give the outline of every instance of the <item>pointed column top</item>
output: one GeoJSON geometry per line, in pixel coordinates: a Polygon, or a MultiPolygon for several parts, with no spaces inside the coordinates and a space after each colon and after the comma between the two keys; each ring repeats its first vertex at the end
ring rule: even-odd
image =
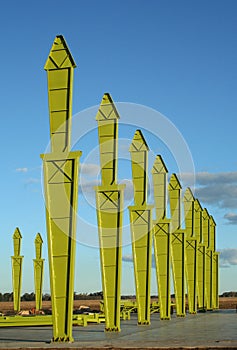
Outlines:
{"type": "Polygon", "coordinates": [[[205,207],[202,211],[202,217],[205,219],[209,219],[210,217],[208,212],[206,208],[205,207]]]}
{"type": "Polygon", "coordinates": [[[35,240],[35,247],[36,259],[41,259],[42,252],[42,248],[43,240],[40,234],[41,233],[37,233],[35,240]]]}
{"type": "Polygon", "coordinates": [[[210,215],[210,225],[215,226],[216,226],[216,223],[212,215],[210,215]]]}
{"type": "Polygon", "coordinates": [[[66,42],[63,36],[61,35],[57,35],[55,39],[51,49],[47,60],[44,67],[45,70],[53,70],[65,68],[75,68],[76,66],[75,62],[70,52],[66,42]]]}
{"type": "Polygon", "coordinates": [[[20,231],[18,227],[17,226],[12,237],[14,239],[22,239],[22,236],[20,231]]]}
{"type": "Polygon", "coordinates": [[[37,233],[36,237],[35,238],[35,244],[38,244],[36,243],[41,244],[43,243],[43,240],[40,234],[41,233],[37,233]]]}
{"type": "Polygon", "coordinates": [[[193,195],[192,190],[188,187],[185,192],[184,195],[184,196],[183,200],[187,202],[194,202],[195,200],[194,196],[193,195]]]}
{"type": "Polygon", "coordinates": [[[151,174],[156,174],[158,173],[163,174],[168,173],[168,171],[164,162],[161,156],[162,155],[157,155],[151,172],[153,173],[151,174]]]}
{"type": "Polygon", "coordinates": [[[118,112],[112,99],[112,98],[109,93],[105,93],[103,96],[100,106],[95,119],[98,121],[101,121],[118,119],[120,118],[118,112]]]}
{"type": "Polygon", "coordinates": [[[175,190],[182,189],[182,187],[178,179],[177,175],[173,173],[170,178],[168,189],[171,190],[175,190]]]}
{"type": "Polygon", "coordinates": [[[195,199],[194,206],[195,210],[198,211],[202,211],[202,207],[198,199],[195,199]]]}
{"type": "Polygon", "coordinates": [[[138,152],[149,151],[149,148],[141,131],[142,130],[136,130],[136,131],[133,138],[132,142],[129,149],[130,152],[138,152]]]}
{"type": "Polygon", "coordinates": [[[22,236],[18,227],[15,230],[12,238],[13,238],[14,255],[16,258],[16,256],[20,256],[21,241],[22,237],[22,236]]]}

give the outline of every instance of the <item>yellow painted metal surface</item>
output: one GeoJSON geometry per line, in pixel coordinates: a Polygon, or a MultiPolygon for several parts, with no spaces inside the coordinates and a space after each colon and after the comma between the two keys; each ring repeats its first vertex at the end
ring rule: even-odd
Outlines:
{"type": "Polygon", "coordinates": [[[183,200],[184,208],[185,225],[186,231],[186,236],[187,238],[196,236],[195,235],[194,226],[195,225],[194,214],[194,203],[195,199],[192,192],[190,188],[187,188],[184,194],[183,200]]]}
{"type": "Polygon", "coordinates": [[[203,243],[208,249],[209,245],[209,232],[210,228],[209,223],[209,218],[210,220],[209,214],[206,208],[205,207],[202,211],[202,231],[203,243]]]}
{"type": "Polygon", "coordinates": [[[170,292],[170,282],[171,260],[171,237],[169,227],[170,229],[170,224],[168,219],[161,219],[158,223],[154,223],[153,233],[154,245],[154,252],[156,264],[157,281],[158,289],[158,294],[160,310],[160,319],[165,320],[170,319],[171,316],[170,311],[171,307],[170,292]]]}
{"type": "Polygon", "coordinates": [[[168,171],[161,156],[157,154],[152,170],[154,194],[155,209],[156,213],[156,218],[153,223],[154,256],[155,256],[158,291],[160,313],[160,317],[162,320],[166,319],[170,319],[171,300],[170,299],[170,282],[171,260],[171,247],[170,224],[170,220],[167,219],[166,214],[166,201],[167,179],[167,175],[168,171]]]}
{"type": "Polygon", "coordinates": [[[186,242],[185,231],[181,229],[181,205],[180,201],[181,193],[181,186],[179,181],[176,175],[172,174],[170,179],[168,188],[170,201],[171,223],[171,257],[173,277],[175,294],[176,304],[176,308],[177,316],[184,317],[185,315],[185,252],[186,242]]]}
{"type": "Polygon", "coordinates": [[[106,93],[103,97],[100,107],[96,116],[98,124],[98,131],[100,150],[101,182],[101,186],[95,187],[96,193],[97,218],[100,249],[100,254],[103,294],[104,300],[105,326],[105,331],[120,331],[120,306],[121,282],[122,246],[123,193],[125,185],[117,185],[117,167],[118,157],[117,152],[118,144],[118,122],[119,116],[110,94],[106,93]]]}
{"type": "Polygon", "coordinates": [[[194,224],[195,236],[197,239],[198,243],[202,243],[203,239],[202,234],[202,208],[198,199],[195,199],[194,206],[194,214],[195,222],[194,224]]]}
{"type": "Polygon", "coordinates": [[[210,221],[209,238],[209,248],[213,250],[214,252],[216,248],[216,240],[215,236],[216,234],[215,232],[216,228],[216,224],[214,220],[213,216],[210,215],[210,221]]]}
{"type": "Polygon", "coordinates": [[[206,251],[207,247],[203,244],[198,244],[198,255],[197,259],[198,263],[198,308],[201,310],[206,310],[206,251]]]}
{"type": "Polygon", "coordinates": [[[206,251],[206,285],[207,301],[206,299],[207,310],[213,310],[213,252],[211,249],[207,248],[206,251]]]}
{"type": "Polygon", "coordinates": [[[43,283],[44,263],[44,259],[42,259],[42,247],[43,241],[41,236],[38,232],[35,239],[35,253],[36,257],[33,261],[34,265],[34,278],[35,292],[36,310],[40,310],[42,307],[42,293],[43,283]]]}
{"type": "Polygon", "coordinates": [[[214,309],[218,309],[219,307],[219,254],[221,253],[215,252],[213,254],[213,307],[214,309]]]}
{"type": "Polygon", "coordinates": [[[11,258],[12,262],[12,275],[13,291],[14,311],[20,311],[21,290],[22,284],[22,269],[23,259],[24,257],[20,255],[21,245],[22,236],[20,231],[19,228],[16,228],[13,235],[13,240],[14,254],[11,258]]]}
{"type": "Polygon", "coordinates": [[[55,39],[44,68],[47,72],[48,84],[48,92],[49,106],[50,124],[51,152],[70,152],[71,126],[72,104],[73,76],[76,65],[63,36],[59,34],[55,39]]]}
{"type": "Polygon", "coordinates": [[[183,202],[184,204],[184,211],[186,232],[186,259],[185,263],[186,267],[186,276],[188,296],[188,301],[189,313],[194,314],[197,312],[197,288],[198,266],[198,242],[196,237],[195,226],[195,215],[194,204],[195,200],[190,188],[187,188],[184,194],[183,202]]]}
{"type": "Polygon", "coordinates": [[[132,165],[132,175],[134,190],[134,205],[129,207],[132,245],[133,255],[136,292],[136,296],[138,309],[138,324],[146,325],[150,324],[150,291],[152,240],[152,210],[153,206],[147,204],[148,176],[148,147],[141,131],[137,129],[129,149],[131,155],[132,165]]]}
{"type": "Polygon", "coordinates": [[[162,219],[166,219],[167,194],[167,175],[168,171],[162,158],[160,155],[157,155],[154,164],[153,163],[152,173],[154,192],[155,211],[156,215],[156,222],[157,222],[162,219]]]}
{"type": "Polygon", "coordinates": [[[50,131],[51,153],[40,155],[43,161],[47,232],[48,250],[52,306],[53,328],[53,341],[60,342],[69,341],[73,341],[72,332],[72,317],[73,307],[74,285],[75,247],[76,239],[76,228],[78,185],[79,159],[81,155],[80,151],[70,152],[71,125],[72,107],[72,94],[73,72],[75,64],[67,46],[65,40],[62,36],[56,36],[54,42],[45,66],[47,72],[48,82],[49,111],[50,121],[50,131]]]}

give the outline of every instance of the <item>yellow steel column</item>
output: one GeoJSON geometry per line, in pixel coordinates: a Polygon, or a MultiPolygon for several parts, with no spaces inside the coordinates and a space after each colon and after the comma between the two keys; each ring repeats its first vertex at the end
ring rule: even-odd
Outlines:
{"type": "Polygon", "coordinates": [[[50,124],[51,153],[41,155],[43,162],[46,211],[47,234],[51,292],[52,306],[53,330],[53,337],[52,341],[58,342],[69,341],[73,341],[72,332],[72,317],[73,309],[75,256],[78,183],[79,159],[81,155],[80,151],[70,152],[71,148],[70,143],[71,132],[72,98],[73,70],[76,65],[68,48],[63,36],[59,35],[55,39],[48,58],[44,67],[47,72],[50,124]]]}
{"type": "Polygon", "coordinates": [[[98,131],[100,150],[101,180],[101,186],[95,187],[96,193],[97,215],[100,251],[102,282],[104,302],[105,322],[105,331],[120,331],[120,296],[122,253],[122,225],[123,203],[123,192],[125,185],[117,185],[117,170],[118,156],[117,152],[118,144],[118,122],[119,116],[110,94],[106,93],[103,97],[100,107],[96,116],[98,124],[98,131]]]}
{"type": "Polygon", "coordinates": [[[12,258],[12,275],[13,291],[14,311],[20,311],[21,290],[22,282],[22,270],[23,256],[20,255],[21,243],[22,236],[20,232],[19,228],[16,228],[13,235],[14,256],[10,257],[12,258]]]}
{"type": "Polygon", "coordinates": [[[194,215],[194,198],[191,189],[187,188],[185,192],[183,200],[184,204],[184,211],[186,231],[186,274],[188,295],[188,299],[189,313],[194,314],[197,312],[197,270],[198,262],[197,258],[198,254],[198,247],[197,238],[195,237],[194,222],[195,222],[194,215]]]}
{"type": "Polygon", "coordinates": [[[210,232],[211,232],[210,224],[211,218],[208,213],[207,209],[204,209],[202,213],[202,227],[203,241],[207,248],[206,249],[206,309],[208,310],[212,310],[213,308],[213,277],[212,279],[213,273],[213,251],[211,247],[211,236],[210,232]]]}
{"type": "Polygon", "coordinates": [[[201,310],[205,310],[206,305],[205,304],[205,298],[206,290],[205,286],[206,274],[206,247],[204,243],[203,245],[203,233],[202,226],[203,228],[202,222],[203,212],[202,208],[198,199],[195,199],[194,205],[195,215],[195,234],[197,238],[198,242],[198,276],[197,280],[198,298],[198,308],[201,310]]]}
{"type": "Polygon", "coordinates": [[[152,248],[152,206],[147,204],[148,176],[148,147],[141,131],[137,129],[129,149],[131,155],[132,165],[132,174],[134,189],[134,205],[129,207],[133,255],[137,303],[138,311],[138,325],[146,325],[150,324],[150,283],[152,248]]]}
{"type": "Polygon", "coordinates": [[[209,301],[208,293],[210,292],[209,287],[209,277],[208,272],[210,268],[209,265],[209,254],[207,250],[209,245],[209,216],[208,212],[206,208],[205,208],[203,209],[202,210],[202,229],[203,253],[203,269],[204,273],[203,284],[203,298],[202,302],[199,298],[198,302],[199,304],[199,308],[207,309],[208,299],[209,301]]]}
{"type": "Polygon", "coordinates": [[[219,289],[218,284],[219,277],[218,279],[219,270],[218,272],[219,266],[219,259],[218,254],[216,251],[216,224],[214,219],[213,216],[210,216],[210,249],[211,249],[213,253],[212,270],[212,280],[210,283],[212,282],[212,303],[213,309],[217,309],[219,306],[219,300],[218,302],[219,297],[218,293],[219,289]]]}
{"type": "Polygon", "coordinates": [[[215,252],[213,254],[213,308],[215,309],[219,309],[219,254],[221,253],[215,252]]]}
{"type": "Polygon", "coordinates": [[[36,258],[33,260],[34,264],[34,276],[35,292],[36,310],[40,310],[42,307],[42,293],[43,281],[44,263],[44,259],[42,259],[42,247],[43,241],[41,236],[38,232],[35,239],[35,248],[36,258]]]}
{"type": "Polygon", "coordinates": [[[171,221],[171,258],[174,284],[176,305],[176,310],[177,316],[184,317],[185,315],[185,256],[185,248],[186,244],[185,239],[185,232],[181,228],[181,205],[180,201],[181,191],[181,186],[177,177],[175,174],[172,174],[170,180],[168,188],[169,192],[170,201],[171,221]]]}
{"type": "Polygon", "coordinates": [[[166,216],[166,204],[167,174],[168,172],[161,156],[157,154],[152,170],[153,181],[155,206],[156,214],[156,218],[153,222],[154,255],[155,255],[158,292],[160,311],[160,318],[163,320],[170,319],[170,310],[171,306],[170,297],[170,270],[171,264],[170,225],[170,220],[166,216]]]}

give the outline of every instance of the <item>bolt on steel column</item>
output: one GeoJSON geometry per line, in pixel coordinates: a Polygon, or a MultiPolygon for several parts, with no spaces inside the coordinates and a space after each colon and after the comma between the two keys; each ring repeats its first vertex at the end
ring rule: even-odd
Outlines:
{"type": "Polygon", "coordinates": [[[13,293],[14,311],[20,311],[21,290],[22,284],[22,269],[23,259],[24,257],[20,255],[21,245],[22,236],[18,227],[17,227],[14,232],[13,236],[14,256],[11,257],[12,263],[12,277],[13,289],[13,293]]]}
{"type": "Polygon", "coordinates": [[[36,257],[33,261],[34,265],[34,276],[35,294],[36,310],[40,310],[42,307],[42,293],[43,281],[44,263],[44,259],[42,259],[42,247],[43,241],[41,236],[38,232],[35,239],[35,253],[36,257]]]}
{"type": "Polygon", "coordinates": [[[150,289],[151,269],[152,247],[152,211],[153,205],[147,205],[148,177],[148,147],[141,131],[137,129],[129,149],[131,155],[132,165],[132,174],[134,189],[134,205],[129,207],[132,245],[134,266],[135,279],[138,314],[138,325],[150,325],[150,289]]]}
{"type": "Polygon", "coordinates": [[[158,295],[160,310],[160,319],[165,320],[170,319],[170,310],[171,306],[170,293],[170,273],[171,259],[170,220],[166,218],[167,193],[166,195],[167,185],[167,175],[168,171],[161,156],[157,155],[152,169],[154,196],[156,218],[153,222],[154,253],[156,264],[156,268],[158,291],[158,295]]]}
{"type": "Polygon", "coordinates": [[[48,82],[49,113],[50,121],[50,137],[51,153],[41,155],[43,162],[46,212],[47,234],[50,277],[52,307],[53,329],[53,336],[52,341],[58,342],[73,341],[72,332],[72,316],[73,310],[75,255],[76,231],[77,204],[78,194],[78,179],[80,151],[71,152],[71,147],[70,143],[71,135],[73,72],[76,65],[64,39],[60,34],[55,39],[48,58],[44,67],[47,72],[48,82]]]}
{"type": "Polygon", "coordinates": [[[121,276],[122,254],[122,227],[123,205],[123,194],[125,185],[117,185],[118,149],[118,123],[119,115],[111,97],[108,93],[105,93],[96,117],[98,124],[98,131],[100,151],[101,181],[101,186],[95,186],[96,194],[97,216],[100,250],[100,254],[103,294],[104,301],[105,323],[105,331],[120,331],[120,318],[121,276]]]}
{"type": "Polygon", "coordinates": [[[176,174],[172,174],[170,180],[168,188],[169,192],[170,203],[171,219],[171,256],[173,276],[174,288],[175,292],[176,310],[177,316],[184,317],[185,315],[185,257],[185,248],[186,244],[185,239],[185,231],[181,229],[181,205],[180,201],[181,193],[181,186],[176,174]]]}

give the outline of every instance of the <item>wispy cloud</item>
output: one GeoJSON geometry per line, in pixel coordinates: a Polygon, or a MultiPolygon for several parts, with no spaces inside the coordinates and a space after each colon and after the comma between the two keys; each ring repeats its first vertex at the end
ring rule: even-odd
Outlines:
{"type": "MultiPolygon", "coordinates": [[[[218,173],[200,172],[195,174],[195,195],[202,203],[206,203],[220,208],[237,208],[237,172],[224,172],[218,173]]],[[[191,178],[191,174],[182,174],[182,180],[186,186],[191,178]]]]}
{"type": "Polygon", "coordinates": [[[232,265],[237,265],[237,248],[228,248],[220,250],[220,267],[230,267],[232,265]]]}
{"type": "Polygon", "coordinates": [[[28,172],[28,168],[27,167],[24,167],[20,168],[16,168],[15,171],[20,173],[24,173],[28,172]]]}
{"type": "Polygon", "coordinates": [[[230,212],[230,213],[225,214],[224,217],[227,221],[229,225],[230,224],[234,224],[233,225],[237,224],[237,214],[235,213],[230,212]]]}
{"type": "MultiPolygon", "coordinates": [[[[123,261],[131,263],[132,261],[133,263],[133,259],[132,255],[124,255],[122,258],[123,261]]],[[[157,267],[155,265],[155,258],[153,253],[152,256],[152,268],[153,268],[157,267]]]]}
{"type": "Polygon", "coordinates": [[[79,186],[79,192],[81,193],[92,194],[94,197],[95,193],[94,187],[99,185],[100,183],[100,181],[95,179],[95,180],[88,181],[84,178],[81,178],[81,180],[79,186]]]}
{"type": "Polygon", "coordinates": [[[98,175],[100,172],[100,166],[96,164],[88,163],[82,163],[81,166],[81,175],[84,176],[89,176],[91,177],[98,176],[98,175]]]}

